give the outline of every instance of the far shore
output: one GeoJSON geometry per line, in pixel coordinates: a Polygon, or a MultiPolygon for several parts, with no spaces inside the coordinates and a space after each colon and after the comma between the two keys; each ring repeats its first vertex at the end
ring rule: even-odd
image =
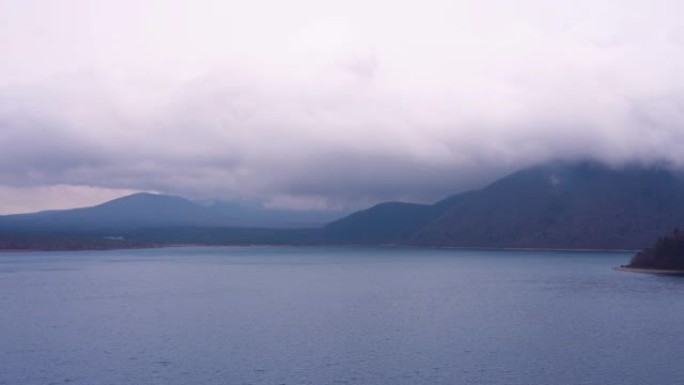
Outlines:
{"type": "MultiPolygon", "coordinates": [[[[0,249],[0,254],[7,253],[38,252],[65,252],[88,251],[131,250],[136,250],[162,248],[197,247],[228,247],[232,246],[245,247],[273,247],[277,246],[290,247],[318,247],[322,246],[331,247],[367,247],[400,248],[439,249],[473,250],[484,251],[549,251],[572,252],[604,252],[617,253],[636,252],[636,250],[620,249],[593,249],[545,248],[486,247],[439,246],[417,245],[389,244],[372,245],[356,244],[334,244],[314,243],[308,244],[304,243],[300,244],[237,243],[233,244],[205,244],[182,243],[178,244],[159,244],[119,246],[97,247],[90,248],[86,247],[76,248],[33,248],[11,249],[0,249]]],[[[616,270],[632,271],[641,270],[626,267],[625,265],[616,268],[616,270]]],[[[652,272],[648,268],[638,272],[652,272]]],[[[684,275],[684,270],[679,273],[684,275]]],[[[666,270],[661,273],[665,274],[666,270]]]]}
{"type": "Polygon", "coordinates": [[[652,274],[663,275],[674,275],[672,276],[680,275],[684,276],[684,270],[657,269],[644,268],[640,268],[630,267],[626,265],[623,265],[613,268],[617,271],[629,272],[638,273],[652,274]]]}

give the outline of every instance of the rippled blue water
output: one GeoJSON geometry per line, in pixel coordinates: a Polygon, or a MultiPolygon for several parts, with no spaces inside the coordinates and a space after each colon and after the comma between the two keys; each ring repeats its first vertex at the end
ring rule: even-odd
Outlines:
{"type": "Polygon", "coordinates": [[[627,262],[630,254],[616,253],[443,250],[438,249],[225,247],[56,253],[0,253],[0,385],[39,384],[373,384],[521,384],[679,384],[684,378],[684,279],[612,271],[612,267],[627,262]]]}

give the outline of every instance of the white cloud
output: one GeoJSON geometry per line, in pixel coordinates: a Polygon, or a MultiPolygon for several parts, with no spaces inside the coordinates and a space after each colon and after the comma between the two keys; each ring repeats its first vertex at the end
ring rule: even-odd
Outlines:
{"type": "Polygon", "coordinates": [[[684,28],[678,17],[684,6],[674,1],[580,1],[561,3],[534,1],[319,2],[309,1],[126,1],[101,3],[71,0],[61,2],[0,0],[7,32],[0,41],[9,59],[0,61],[0,184],[7,186],[92,185],[110,189],[155,190],[197,197],[256,196],[279,204],[310,202],[317,207],[390,199],[433,200],[452,192],[476,186],[492,177],[529,164],[556,158],[593,157],[612,162],[665,158],[680,165],[684,159],[684,131],[681,127],[684,102],[684,28]]]}

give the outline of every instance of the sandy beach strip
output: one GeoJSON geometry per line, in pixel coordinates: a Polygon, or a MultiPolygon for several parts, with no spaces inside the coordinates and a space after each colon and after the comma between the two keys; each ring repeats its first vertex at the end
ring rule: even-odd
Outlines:
{"type": "Polygon", "coordinates": [[[640,273],[652,274],[667,275],[680,275],[684,276],[684,270],[674,270],[660,269],[638,268],[634,268],[623,265],[613,268],[617,271],[629,272],[640,273]]]}

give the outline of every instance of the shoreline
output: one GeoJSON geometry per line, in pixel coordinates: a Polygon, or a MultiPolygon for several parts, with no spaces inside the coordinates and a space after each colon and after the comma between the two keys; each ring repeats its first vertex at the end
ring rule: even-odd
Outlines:
{"type": "MultiPolygon", "coordinates": [[[[36,252],[66,252],[89,251],[132,250],[156,249],[161,248],[204,247],[229,247],[233,246],[242,247],[275,247],[279,246],[288,247],[367,247],[390,248],[444,249],[463,250],[496,251],[531,251],[529,252],[541,251],[580,252],[578,253],[595,252],[624,253],[636,251],[625,249],[593,249],[543,248],[490,247],[435,246],[421,245],[386,244],[374,245],[352,244],[277,244],[241,243],[223,245],[219,244],[189,244],[143,245],[123,247],[81,248],[53,248],[0,249],[0,254],[9,253],[36,252]]],[[[654,272],[649,269],[638,269],[619,266],[614,269],[627,271],[646,270],[641,272],[654,272]]],[[[678,273],[684,275],[684,269],[678,273]]],[[[662,275],[669,271],[663,270],[662,275]]]]}
{"type": "Polygon", "coordinates": [[[638,249],[608,249],[586,248],[548,248],[542,247],[538,248],[526,247],[477,247],[455,246],[413,246],[409,245],[408,247],[429,248],[452,249],[475,250],[495,250],[518,251],[558,251],[581,252],[601,252],[630,253],[638,252],[638,249]]]}
{"type": "Polygon", "coordinates": [[[622,272],[626,272],[648,274],[662,275],[679,276],[684,276],[684,270],[655,269],[645,268],[641,268],[629,267],[625,265],[621,265],[614,268],[614,270],[622,272]]]}

